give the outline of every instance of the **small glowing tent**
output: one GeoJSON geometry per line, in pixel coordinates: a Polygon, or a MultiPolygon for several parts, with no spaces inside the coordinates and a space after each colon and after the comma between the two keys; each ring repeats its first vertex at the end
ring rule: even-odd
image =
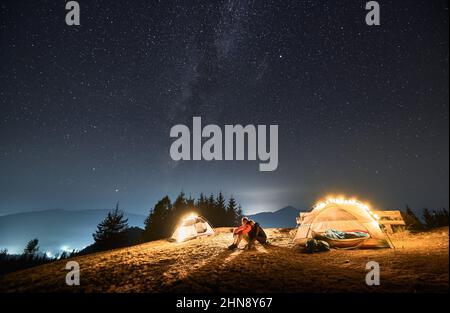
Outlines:
{"type": "Polygon", "coordinates": [[[199,237],[204,236],[213,235],[214,231],[211,226],[209,222],[203,217],[192,214],[182,219],[184,220],[180,223],[177,227],[171,238],[179,242],[180,242],[199,237]]]}
{"type": "Polygon", "coordinates": [[[368,206],[356,200],[338,199],[329,199],[315,205],[310,213],[304,214],[299,226],[294,240],[294,244],[304,245],[308,239],[320,236],[330,229],[345,232],[363,232],[369,235],[361,240],[354,240],[360,248],[373,248],[390,247],[385,235],[377,222],[378,216],[370,210],[368,206]]]}

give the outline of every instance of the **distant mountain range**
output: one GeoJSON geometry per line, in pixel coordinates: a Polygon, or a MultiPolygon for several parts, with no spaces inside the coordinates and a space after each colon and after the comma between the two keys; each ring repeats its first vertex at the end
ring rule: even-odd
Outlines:
{"type": "MultiPolygon", "coordinates": [[[[55,254],[64,250],[79,250],[93,243],[93,239],[92,234],[96,229],[97,224],[104,219],[107,214],[110,210],[85,210],[73,211],[58,209],[50,210],[29,212],[0,216],[0,249],[7,248],[9,253],[21,253],[27,242],[31,239],[38,238],[40,243],[39,251],[55,254]]],[[[129,226],[143,227],[145,216],[125,212],[125,216],[128,220],[129,226]]]]}
{"type": "MultiPolygon", "coordinates": [[[[97,224],[105,217],[110,210],[84,210],[74,211],[58,209],[54,210],[49,210],[29,212],[0,216],[0,249],[7,249],[10,254],[21,253],[27,242],[34,238],[38,238],[40,243],[40,252],[49,252],[53,255],[65,251],[80,250],[92,244],[93,242],[92,234],[96,229],[97,224]]],[[[274,212],[264,212],[248,216],[264,227],[296,227],[296,218],[299,214],[300,210],[289,206],[274,212]]],[[[133,214],[125,212],[125,217],[128,218],[128,223],[130,227],[138,227],[143,228],[145,217],[144,215],[133,214]]]]}
{"type": "Polygon", "coordinates": [[[271,228],[287,228],[296,226],[296,217],[299,216],[299,213],[304,210],[297,209],[291,206],[288,206],[274,212],[265,212],[259,213],[252,215],[247,216],[256,222],[258,222],[262,227],[271,228]]]}

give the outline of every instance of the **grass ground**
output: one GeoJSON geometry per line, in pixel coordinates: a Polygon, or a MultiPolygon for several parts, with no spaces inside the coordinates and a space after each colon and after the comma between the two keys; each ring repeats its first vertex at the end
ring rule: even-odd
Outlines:
{"type": "Polygon", "coordinates": [[[407,232],[397,233],[391,236],[396,249],[369,250],[338,250],[310,255],[302,253],[298,247],[292,246],[293,230],[268,229],[267,233],[272,245],[267,247],[257,245],[256,250],[251,251],[239,249],[231,252],[226,248],[232,242],[232,235],[229,228],[218,228],[214,236],[197,239],[182,243],[171,243],[165,240],[155,241],[136,246],[72,258],[80,264],[81,278],[80,286],[66,286],[65,281],[67,260],[60,261],[13,273],[0,277],[0,292],[194,292],[321,292],[449,292],[449,246],[448,227],[428,232],[413,234],[407,232]],[[369,287],[365,282],[366,271],[365,266],[368,261],[378,261],[381,269],[381,285],[369,287]]]}

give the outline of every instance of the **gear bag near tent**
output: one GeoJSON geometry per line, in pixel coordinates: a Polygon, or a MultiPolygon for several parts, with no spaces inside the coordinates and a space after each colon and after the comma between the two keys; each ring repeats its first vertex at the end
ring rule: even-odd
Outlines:
{"type": "Polygon", "coordinates": [[[171,238],[172,239],[180,242],[200,237],[205,236],[213,235],[214,231],[209,222],[203,217],[194,215],[190,215],[182,220],[182,222],[178,225],[171,238]]]}
{"type": "Polygon", "coordinates": [[[353,247],[366,248],[388,248],[390,247],[385,234],[380,227],[377,214],[373,213],[368,206],[356,200],[334,199],[329,199],[314,206],[311,212],[302,215],[301,221],[294,239],[294,244],[305,245],[308,240],[313,239],[324,239],[328,241],[331,247],[340,248],[349,248],[353,247]],[[359,233],[368,234],[357,238],[348,238],[344,239],[336,238],[330,238],[330,232],[340,232],[357,234],[359,233]]]}

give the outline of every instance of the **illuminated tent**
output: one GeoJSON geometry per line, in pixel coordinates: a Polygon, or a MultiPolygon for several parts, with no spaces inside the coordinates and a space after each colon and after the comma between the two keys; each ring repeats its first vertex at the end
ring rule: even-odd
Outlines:
{"type": "Polygon", "coordinates": [[[359,247],[364,248],[368,248],[389,247],[387,240],[377,221],[378,216],[372,212],[368,206],[356,200],[334,199],[329,199],[320,203],[313,207],[312,211],[304,215],[301,221],[294,239],[294,244],[304,245],[308,239],[320,236],[330,229],[345,232],[363,232],[368,234],[369,236],[365,238],[353,239],[341,239],[334,242],[338,248],[340,244],[349,246],[353,243],[359,247]]]}
{"type": "Polygon", "coordinates": [[[191,239],[203,236],[213,235],[214,231],[211,226],[209,222],[203,217],[194,215],[190,215],[182,220],[182,221],[178,226],[172,236],[172,240],[173,239],[179,242],[185,241],[191,239]]]}

